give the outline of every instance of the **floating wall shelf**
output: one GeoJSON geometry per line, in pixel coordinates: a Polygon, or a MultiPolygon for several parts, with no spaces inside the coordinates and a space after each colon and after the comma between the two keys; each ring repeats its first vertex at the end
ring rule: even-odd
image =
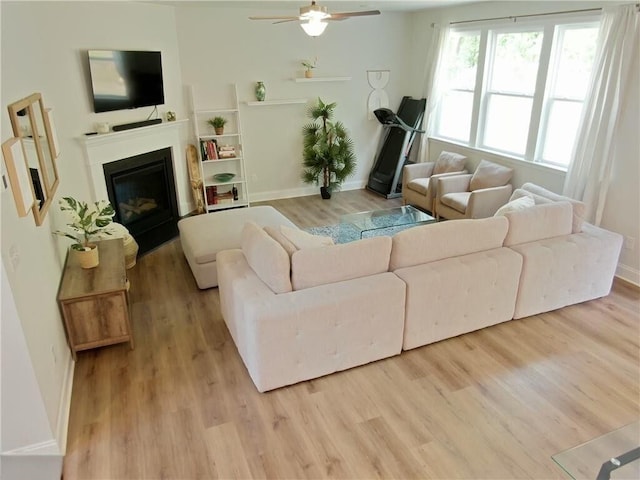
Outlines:
{"type": "Polygon", "coordinates": [[[278,100],[254,101],[249,101],[245,103],[249,106],[270,106],[277,105],[296,104],[300,104],[307,103],[307,99],[280,99],[278,100]]]}
{"type": "Polygon", "coordinates": [[[351,80],[351,77],[314,77],[308,78],[294,78],[293,80],[298,83],[317,82],[328,82],[347,81],[351,80]]]}

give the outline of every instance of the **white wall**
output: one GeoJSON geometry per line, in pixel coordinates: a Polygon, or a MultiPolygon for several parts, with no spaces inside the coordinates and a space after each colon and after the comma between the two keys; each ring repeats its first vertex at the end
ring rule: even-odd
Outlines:
{"type": "MultiPolygon", "coordinates": [[[[640,190],[637,186],[640,182],[639,162],[640,154],[639,118],[640,102],[640,83],[639,79],[640,59],[635,58],[634,79],[625,103],[623,115],[617,133],[614,169],[601,227],[615,231],[626,237],[632,238],[635,244],[633,249],[622,248],[617,275],[640,286],[640,190]]],[[[413,56],[416,60],[427,47],[432,37],[432,24],[444,26],[450,22],[516,15],[603,7],[627,2],[490,2],[424,11],[412,15],[412,34],[413,56]]],[[[515,168],[513,183],[516,187],[527,181],[537,183],[558,193],[562,193],[565,172],[558,170],[476,150],[432,139],[429,153],[431,160],[435,159],[441,150],[451,150],[467,155],[470,159],[470,166],[474,167],[483,158],[515,168]]],[[[424,66],[417,60],[413,65],[411,91],[415,95],[421,94],[424,66]]]]}
{"type": "MultiPolygon", "coordinates": [[[[41,92],[46,106],[53,107],[61,153],[58,162],[60,185],[56,196],[69,195],[89,199],[88,172],[78,138],[93,128],[95,121],[107,121],[113,124],[145,119],[151,108],[100,114],[92,114],[83,51],[92,48],[137,49],[161,50],[163,55],[166,107],[176,111],[179,117],[186,116],[183,101],[173,7],[145,3],[101,2],[9,2],[1,1],[1,95],[3,111],[1,128],[3,141],[13,136],[6,111],[6,105],[33,92],[41,92]]],[[[61,271],[68,242],[50,234],[61,221],[55,204],[42,227],[36,227],[32,217],[18,218],[10,190],[1,191],[2,225],[2,242],[0,247],[3,261],[50,426],[61,450],[65,449],[66,415],[69,404],[72,364],[56,300],[61,271]]]]}
{"type": "Polygon", "coordinates": [[[230,84],[238,83],[250,196],[253,201],[271,198],[280,198],[318,192],[317,186],[305,186],[301,179],[302,126],[310,120],[306,116],[307,105],[294,105],[263,107],[249,107],[243,102],[255,100],[253,89],[256,81],[264,81],[268,99],[303,98],[312,103],[320,96],[324,102],[337,102],[336,119],[344,123],[354,141],[357,160],[357,173],[346,183],[345,188],[361,188],[366,182],[375,155],[381,129],[377,120],[367,120],[366,101],[371,90],[365,72],[370,69],[387,69],[391,71],[389,84],[386,90],[390,98],[390,108],[396,109],[407,90],[408,79],[405,73],[411,60],[408,54],[408,18],[403,14],[384,13],[378,16],[331,23],[319,38],[308,37],[296,22],[274,25],[267,21],[261,22],[248,20],[248,15],[291,13],[239,8],[226,9],[208,5],[191,5],[176,8],[177,27],[183,82],[194,87],[198,109],[228,107],[230,84]],[[319,66],[313,71],[315,76],[347,76],[353,78],[348,82],[296,83],[291,79],[302,76],[301,60],[317,57],[319,66]]]}

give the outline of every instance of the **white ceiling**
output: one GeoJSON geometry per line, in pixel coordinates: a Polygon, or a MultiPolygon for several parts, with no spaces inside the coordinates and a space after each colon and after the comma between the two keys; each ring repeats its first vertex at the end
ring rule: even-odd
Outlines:
{"type": "MultiPolygon", "coordinates": [[[[362,0],[358,1],[348,0],[317,0],[317,4],[328,8],[330,12],[341,12],[377,9],[381,11],[411,11],[475,2],[471,0],[362,0]]],[[[184,6],[209,4],[218,6],[231,7],[252,8],[258,10],[277,10],[290,9],[295,12],[299,7],[311,4],[311,0],[156,0],[151,3],[161,3],[184,6]]]]}

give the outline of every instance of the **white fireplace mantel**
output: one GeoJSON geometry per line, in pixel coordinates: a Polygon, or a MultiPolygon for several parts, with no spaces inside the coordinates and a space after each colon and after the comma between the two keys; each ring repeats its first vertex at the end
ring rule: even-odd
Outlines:
{"type": "Polygon", "coordinates": [[[185,119],[111,133],[85,136],[79,139],[84,148],[86,164],[90,173],[92,192],[95,200],[108,199],[108,194],[102,165],[167,147],[171,148],[178,207],[180,216],[187,215],[191,210],[191,192],[184,153],[186,145],[186,135],[185,128],[189,121],[185,119]]]}

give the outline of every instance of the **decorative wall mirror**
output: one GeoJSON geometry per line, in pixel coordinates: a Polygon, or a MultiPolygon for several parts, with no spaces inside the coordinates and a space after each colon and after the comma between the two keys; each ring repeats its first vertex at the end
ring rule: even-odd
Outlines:
{"type": "Polygon", "coordinates": [[[54,132],[50,111],[44,108],[42,97],[40,93],[35,93],[8,106],[9,115],[15,137],[19,138],[23,145],[27,164],[31,178],[35,203],[32,209],[36,224],[41,225],[53,200],[54,195],[59,183],[58,173],[56,163],[57,153],[57,141],[54,137],[54,132]]]}

